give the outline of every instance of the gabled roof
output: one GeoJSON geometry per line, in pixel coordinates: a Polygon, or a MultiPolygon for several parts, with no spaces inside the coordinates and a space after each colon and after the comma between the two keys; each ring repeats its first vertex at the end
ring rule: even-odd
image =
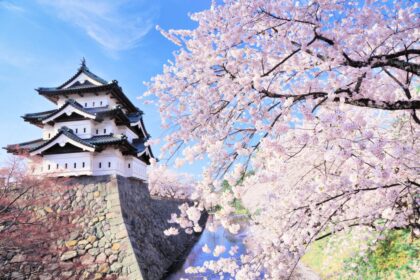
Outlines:
{"type": "Polygon", "coordinates": [[[48,140],[44,140],[40,139],[14,145],[10,145],[5,148],[9,153],[20,154],[26,152],[33,156],[34,155],[41,154],[54,146],[59,145],[62,147],[68,143],[83,150],[91,152],[99,152],[109,145],[117,145],[123,153],[132,155],[140,158],[144,154],[148,155],[147,162],[149,164],[149,159],[153,157],[150,147],[144,145],[144,141],[137,139],[131,145],[125,135],[116,135],[112,134],[96,136],[87,139],[83,139],[74,134],[72,130],[66,127],[62,127],[54,137],[48,140]]]}
{"type": "MultiPolygon", "coordinates": [[[[50,122],[64,114],[70,115],[69,114],[75,113],[89,119],[96,119],[96,113],[91,112],[87,110],[80,104],[74,100],[70,99],[68,99],[59,109],[54,112],[53,112],[48,115],[43,116],[41,120],[43,124],[50,122]]],[[[105,110],[107,109],[106,107],[105,110]]]]}
{"type": "Polygon", "coordinates": [[[92,152],[95,151],[96,146],[83,139],[74,134],[72,130],[66,127],[61,127],[59,131],[54,137],[40,145],[31,149],[28,151],[31,156],[39,154],[47,150],[53,146],[57,144],[63,146],[68,143],[79,148],[83,150],[92,152]]]}
{"type": "Polygon", "coordinates": [[[102,121],[106,117],[115,118],[119,122],[116,124],[124,124],[128,126],[132,129],[139,128],[135,131],[138,135],[142,134],[144,138],[150,137],[145,128],[142,116],[143,112],[139,111],[126,114],[119,105],[114,108],[104,107],[86,108],[77,102],[69,98],[59,109],[37,113],[25,114],[22,118],[26,121],[41,127],[46,123],[50,122],[59,117],[70,112],[78,114],[84,117],[98,121],[102,121]]]}
{"type": "Polygon", "coordinates": [[[120,104],[129,112],[132,113],[140,111],[127,97],[123,92],[116,79],[110,83],[105,85],[97,85],[78,87],[71,87],[62,89],[56,88],[40,88],[36,89],[40,95],[44,96],[51,101],[56,104],[59,96],[67,96],[71,94],[77,94],[82,95],[88,93],[93,93],[97,94],[101,92],[112,95],[113,98],[117,99],[120,104]]]}
{"type": "Polygon", "coordinates": [[[95,84],[86,80],[83,84],[78,81],[76,81],[73,85],[72,82],[74,81],[80,76],[83,74],[90,78],[94,81],[98,83],[103,85],[108,84],[108,82],[93,73],[89,71],[88,67],[86,66],[86,62],[84,58],[83,57],[81,65],[77,72],[68,80],[61,85],[56,88],[58,89],[62,89],[68,86],[68,85],[72,85],[69,87],[77,87],[77,86],[81,87],[86,86],[93,85],[95,84]]]}
{"type": "Polygon", "coordinates": [[[75,75],[58,87],[41,87],[37,89],[38,93],[48,99],[53,103],[57,103],[59,96],[66,96],[70,94],[77,94],[82,95],[88,93],[92,93],[97,94],[104,91],[107,94],[111,94],[129,113],[140,111],[127,97],[123,92],[121,87],[118,85],[118,81],[114,80],[112,82],[108,82],[89,71],[84,60],[82,60],[82,64],[75,75]]]}

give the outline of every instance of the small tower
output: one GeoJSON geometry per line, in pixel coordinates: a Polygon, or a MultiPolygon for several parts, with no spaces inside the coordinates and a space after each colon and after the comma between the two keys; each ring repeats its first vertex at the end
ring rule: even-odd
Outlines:
{"type": "Polygon", "coordinates": [[[43,112],[27,114],[23,116],[24,120],[43,129],[42,139],[8,146],[6,148],[9,153],[18,154],[26,153],[30,156],[33,167],[35,173],[51,176],[79,176],[84,175],[95,176],[116,174],[126,177],[133,177],[146,180],[146,168],[153,156],[152,149],[144,144],[150,137],[145,128],[142,116],[143,112],[136,107],[132,103],[123,92],[117,81],[107,82],[88,70],[84,57],[80,67],[75,75],[58,87],[37,89],[38,93],[46,98],[56,105],[56,109],[43,112]]]}

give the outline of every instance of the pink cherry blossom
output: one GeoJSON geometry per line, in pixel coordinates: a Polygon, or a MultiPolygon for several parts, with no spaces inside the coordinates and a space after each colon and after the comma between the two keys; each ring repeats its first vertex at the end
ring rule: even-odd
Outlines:
{"type": "Polygon", "coordinates": [[[226,228],[235,229],[233,201],[239,198],[250,214],[245,243],[247,250],[238,258],[222,258],[206,263],[200,268],[191,268],[190,272],[210,270],[216,273],[227,272],[237,279],[260,279],[263,271],[265,279],[289,279],[311,242],[342,232],[366,227],[373,235],[394,227],[407,227],[415,234],[419,232],[419,199],[412,199],[419,196],[419,94],[420,53],[419,46],[418,4],[412,2],[356,1],[226,0],[218,5],[215,0],[210,9],[191,15],[198,25],[196,29],[161,31],[164,35],[179,46],[173,61],[164,66],[163,73],[153,78],[147,94],[157,101],[163,124],[168,131],[163,149],[164,154],[173,155],[178,166],[205,158],[209,161],[194,188],[195,206],[185,205],[174,220],[183,230],[193,231],[200,210],[221,206],[215,217],[226,228]],[[222,192],[220,187],[222,180],[227,180],[233,188],[222,192]]]}

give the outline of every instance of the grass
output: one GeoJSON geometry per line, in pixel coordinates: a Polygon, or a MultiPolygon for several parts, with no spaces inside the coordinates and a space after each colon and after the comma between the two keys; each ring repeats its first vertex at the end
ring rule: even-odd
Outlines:
{"type": "Polygon", "coordinates": [[[307,253],[302,260],[306,265],[312,269],[323,279],[370,279],[375,280],[384,279],[388,280],[405,279],[420,279],[420,240],[416,239],[412,240],[409,231],[405,230],[393,230],[385,234],[385,240],[379,241],[374,250],[368,251],[364,255],[358,254],[361,252],[359,248],[365,241],[355,238],[356,234],[349,233],[316,242],[310,247],[307,253]]]}
{"type": "Polygon", "coordinates": [[[355,238],[349,233],[347,234],[342,234],[328,238],[323,239],[312,244],[309,249],[302,259],[302,262],[312,269],[323,279],[340,279],[345,269],[345,265],[344,260],[352,257],[357,251],[362,241],[355,238]]]}

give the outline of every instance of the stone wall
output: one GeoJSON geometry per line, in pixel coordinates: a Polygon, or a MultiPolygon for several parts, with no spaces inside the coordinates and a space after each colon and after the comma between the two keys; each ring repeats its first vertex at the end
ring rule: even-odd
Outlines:
{"type": "MultiPolygon", "coordinates": [[[[197,235],[188,235],[184,233],[174,236],[167,237],[162,232],[171,226],[166,220],[170,219],[171,213],[178,212],[178,206],[186,201],[180,200],[158,199],[160,198],[150,197],[146,184],[134,179],[127,179],[122,177],[118,177],[119,197],[121,203],[122,213],[131,243],[133,249],[143,277],[143,279],[161,279],[168,270],[174,263],[182,261],[189,250],[194,244],[198,237],[197,235]]],[[[206,218],[204,215],[200,223],[204,224],[206,218]]]]}
{"type": "MultiPolygon", "coordinates": [[[[70,205],[52,206],[51,211],[58,211],[69,208],[80,209],[80,213],[71,223],[77,225],[66,238],[53,245],[62,252],[58,255],[51,255],[43,256],[43,268],[37,268],[37,274],[30,270],[24,272],[25,262],[24,256],[10,256],[6,259],[0,260],[0,266],[6,267],[18,258],[22,263],[19,270],[4,276],[9,279],[39,279],[43,280],[58,279],[124,279],[147,280],[162,279],[171,266],[183,259],[199,236],[183,234],[168,237],[163,234],[163,230],[170,226],[167,221],[171,213],[178,212],[178,206],[186,201],[178,200],[164,200],[150,197],[147,186],[144,182],[136,179],[130,179],[118,176],[87,177],[76,177],[68,182],[71,187],[64,196],[70,201],[70,205]]],[[[206,216],[201,221],[205,222],[206,216]]]]}

